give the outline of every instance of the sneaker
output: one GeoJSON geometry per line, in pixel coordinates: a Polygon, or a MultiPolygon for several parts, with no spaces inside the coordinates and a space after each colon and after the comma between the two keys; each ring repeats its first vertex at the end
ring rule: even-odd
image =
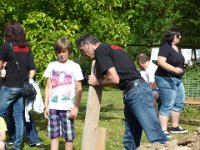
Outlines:
{"type": "Polygon", "coordinates": [[[187,133],[189,131],[186,129],[184,129],[179,126],[180,127],[172,128],[171,127],[170,133],[179,134],[183,133],[187,133]]]}
{"type": "Polygon", "coordinates": [[[168,137],[166,138],[171,138],[172,137],[167,130],[164,130],[163,133],[168,137]]]}
{"type": "Polygon", "coordinates": [[[13,146],[14,144],[14,142],[10,141],[8,141],[7,144],[9,146],[13,146]]]}
{"type": "Polygon", "coordinates": [[[31,147],[44,148],[45,148],[44,144],[40,143],[36,143],[38,144],[31,145],[31,147]]]}

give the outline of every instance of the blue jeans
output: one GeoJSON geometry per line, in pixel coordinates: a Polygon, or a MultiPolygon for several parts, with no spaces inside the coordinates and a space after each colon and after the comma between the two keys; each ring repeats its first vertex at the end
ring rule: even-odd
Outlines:
{"type": "Polygon", "coordinates": [[[0,116],[3,117],[4,117],[7,112],[8,108],[11,104],[11,103],[15,103],[13,109],[13,110],[15,113],[13,117],[14,117],[15,125],[16,130],[15,131],[16,134],[14,142],[14,149],[16,150],[20,150],[23,140],[24,122],[24,100],[22,94],[22,88],[12,87],[8,87],[2,86],[0,92],[0,116]]]}
{"type": "MultiPolygon", "coordinates": [[[[28,141],[28,145],[31,146],[38,144],[36,143],[41,143],[37,132],[36,129],[34,121],[32,117],[31,113],[29,113],[30,118],[30,122],[25,122],[24,128],[25,130],[25,132],[27,136],[28,141]]],[[[13,112],[12,107],[10,107],[9,112],[7,114],[7,122],[8,132],[9,138],[8,142],[14,142],[15,134],[15,128],[14,123],[13,112]]],[[[15,115],[15,112],[14,113],[15,115]]]]}
{"type": "Polygon", "coordinates": [[[159,114],[163,115],[164,116],[170,116],[172,110],[173,111],[178,112],[182,112],[184,107],[185,93],[184,87],[182,82],[181,79],[180,79],[173,77],[163,77],[155,76],[155,80],[157,85],[159,89],[159,93],[161,105],[160,107],[159,114]]]}
{"type": "Polygon", "coordinates": [[[149,83],[144,82],[134,87],[127,92],[124,96],[124,107],[125,125],[124,142],[124,146],[126,150],[133,150],[137,149],[140,145],[140,142],[142,134],[142,129],[143,129],[150,143],[154,143],[157,142],[162,144],[166,142],[168,140],[166,136],[162,131],[157,115],[153,106],[153,98],[152,91],[148,84],[149,83]]]}

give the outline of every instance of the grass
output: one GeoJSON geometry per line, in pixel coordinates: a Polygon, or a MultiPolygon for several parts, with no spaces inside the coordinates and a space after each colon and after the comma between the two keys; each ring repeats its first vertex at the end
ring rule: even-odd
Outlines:
{"type": "MultiPolygon", "coordinates": [[[[122,150],[123,148],[123,141],[124,125],[123,118],[124,120],[123,113],[123,106],[122,95],[121,91],[114,89],[106,88],[108,89],[104,89],[102,97],[101,105],[101,109],[99,125],[101,127],[106,128],[107,132],[106,145],[106,150],[122,150]]],[[[74,142],[74,149],[77,150],[81,150],[82,134],[86,110],[87,100],[87,88],[85,88],[82,99],[78,117],[75,121],[75,126],[76,138],[74,142]]],[[[50,140],[47,136],[47,121],[44,117],[43,114],[35,114],[34,112],[33,117],[34,117],[38,133],[40,137],[42,143],[46,144],[46,149],[49,149],[50,145],[50,140]]],[[[188,118],[189,119],[194,118],[200,120],[199,109],[200,108],[196,109],[188,107],[187,107],[183,113],[182,115],[184,119],[188,118]]],[[[182,127],[186,128],[191,132],[195,131],[198,128],[195,125],[181,124],[182,127]]],[[[30,148],[27,143],[27,141],[25,137],[24,146],[23,150],[29,150],[30,148]]],[[[63,139],[60,139],[60,149],[63,150],[64,148],[64,143],[63,139]]],[[[142,139],[142,143],[146,143],[147,141],[146,137],[143,133],[142,139]]],[[[183,136],[184,136],[184,134],[180,134],[178,135],[173,135],[173,138],[179,138],[183,136]]],[[[37,150],[37,148],[31,148],[31,150],[37,150]]],[[[89,138],[88,141],[90,140],[89,138]]]]}

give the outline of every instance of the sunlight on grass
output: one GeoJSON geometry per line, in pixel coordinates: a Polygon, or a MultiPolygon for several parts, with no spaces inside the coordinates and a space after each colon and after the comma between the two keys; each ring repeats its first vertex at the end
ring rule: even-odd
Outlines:
{"type": "MultiPolygon", "coordinates": [[[[106,150],[122,150],[123,148],[123,140],[124,126],[123,107],[122,95],[121,91],[114,89],[106,88],[103,92],[101,103],[101,109],[99,125],[101,127],[106,128],[107,133],[106,137],[106,150]]],[[[74,150],[81,150],[82,134],[85,116],[87,101],[87,88],[85,89],[83,93],[83,99],[82,99],[78,117],[75,121],[75,126],[76,138],[74,142],[74,150]]],[[[42,143],[46,144],[46,149],[49,149],[50,141],[50,140],[47,136],[47,120],[45,119],[44,118],[43,114],[35,114],[34,112],[34,117],[39,135],[42,143]]],[[[191,116],[200,120],[199,115],[197,115],[199,112],[199,106],[198,109],[191,109],[187,107],[186,108],[183,114],[184,118],[184,119],[189,118],[191,118],[191,116]]],[[[192,132],[196,130],[197,126],[184,124],[181,124],[181,126],[189,130],[189,132],[192,132]]],[[[25,141],[23,150],[29,150],[30,148],[27,144],[26,138],[25,141]]],[[[60,139],[60,149],[63,150],[64,148],[64,143],[63,139],[60,139]]],[[[184,136],[184,134],[176,134],[178,135],[173,135],[172,139],[177,138],[184,136]]],[[[146,143],[147,141],[145,134],[143,134],[142,139],[142,143],[146,143]]],[[[32,148],[31,146],[31,150],[37,150],[37,148],[32,148]]]]}

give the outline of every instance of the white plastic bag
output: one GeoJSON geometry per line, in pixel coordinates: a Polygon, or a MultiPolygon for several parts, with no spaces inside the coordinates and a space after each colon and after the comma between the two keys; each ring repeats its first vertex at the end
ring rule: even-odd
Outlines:
{"type": "Polygon", "coordinates": [[[44,104],[41,92],[37,81],[35,81],[34,80],[33,85],[35,88],[37,92],[36,98],[33,103],[33,111],[37,112],[38,113],[43,113],[44,111],[44,104]]]}

